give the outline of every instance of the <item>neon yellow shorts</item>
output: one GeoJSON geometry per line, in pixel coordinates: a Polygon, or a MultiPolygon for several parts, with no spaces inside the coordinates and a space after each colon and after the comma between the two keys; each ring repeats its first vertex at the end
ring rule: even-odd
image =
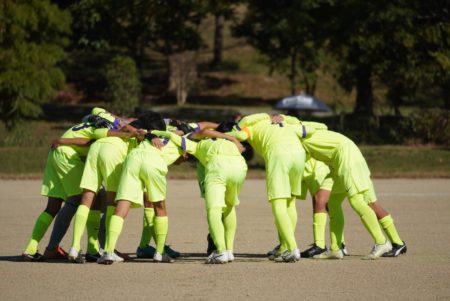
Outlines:
{"type": "Polygon", "coordinates": [[[335,180],[341,182],[344,186],[349,197],[355,194],[364,192],[372,188],[373,191],[373,185],[370,176],[370,171],[365,160],[357,146],[353,142],[349,141],[341,146],[336,157],[336,165],[335,180]]]}
{"type": "Polygon", "coordinates": [[[123,145],[102,142],[103,138],[91,145],[87,158],[80,186],[81,188],[90,190],[96,192],[99,190],[103,182],[106,191],[117,192],[121,174],[122,172],[122,166],[127,154],[127,146],[125,142],[122,141],[123,145]]]}
{"type": "Polygon", "coordinates": [[[49,197],[60,198],[64,200],[71,196],[79,195],[83,192],[79,186],[84,168],[84,163],[75,151],[69,147],[62,146],[49,152],[44,172],[44,176],[41,191],[41,195],[49,197]]]}
{"type": "Polygon", "coordinates": [[[116,201],[121,200],[126,200],[132,203],[132,207],[143,207],[143,192],[145,187],[150,202],[156,202],[166,200],[166,177],[168,170],[167,165],[161,156],[156,152],[149,151],[145,149],[138,148],[131,151],[128,155],[124,163],[122,172],[116,197],[116,201]]]}
{"type": "Polygon", "coordinates": [[[209,161],[205,169],[205,203],[206,209],[214,207],[238,206],[239,202],[239,195],[247,173],[247,166],[244,159],[239,156],[217,156],[209,161]]]}
{"type": "Polygon", "coordinates": [[[302,192],[301,187],[302,178],[304,170],[305,156],[305,152],[303,148],[298,147],[298,143],[292,146],[288,145],[280,145],[272,146],[265,157],[266,175],[266,184],[268,200],[283,198],[290,198],[293,196],[300,196],[302,192]]]}

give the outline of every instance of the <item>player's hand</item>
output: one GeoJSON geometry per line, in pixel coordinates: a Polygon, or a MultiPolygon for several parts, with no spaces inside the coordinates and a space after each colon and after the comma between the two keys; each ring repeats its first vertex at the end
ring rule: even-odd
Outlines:
{"type": "Polygon", "coordinates": [[[237,147],[240,153],[243,153],[245,150],[245,148],[240,141],[235,138],[235,139],[232,140],[232,141],[237,147]]]}
{"type": "Polygon", "coordinates": [[[51,149],[56,149],[61,143],[59,138],[54,140],[53,140],[51,145],[51,149]]]}
{"type": "Polygon", "coordinates": [[[171,137],[171,133],[167,131],[153,130],[152,129],[151,133],[159,137],[165,138],[169,138],[171,137]]]}
{"type": "Polygon", "coordinates": [[[152,145],[158,149],[162,149],[162,148],[164,145],[163,141],[159,138],[153,138],[151,141],[152,145]]]}
{"type": "Polygon", "coordinates": [[[277,124],[279,124],[283,122],[283,116],[279,115],[273,115],[271,119],[272,123],[277,124]]]}

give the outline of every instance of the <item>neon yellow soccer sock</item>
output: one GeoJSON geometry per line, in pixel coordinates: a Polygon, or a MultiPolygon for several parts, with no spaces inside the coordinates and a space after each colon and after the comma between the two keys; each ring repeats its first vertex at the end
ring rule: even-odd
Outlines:
{"type": "Polygon", "coordinates": [[[325,248],[325,230],[327,218],[327,214],[323,212],[319,212],[321,213],[314,213],[313,216],[313,225],[314,243],[319,247],[323,249],[325,248]]]}
{"type": "Polygon", "coordinates": [[[99,210],[91,210],[88,216],[86,225],[87,229],[88,240],[87,247],[87,253],[93,255],[97,254],[99,251],[99,242],[98,240],[100,224],[101,216],[101,211],[99,210]]]}
{"type": "Polygon", "coordinates": [[[108,233],[108,228],[110,224],[111,217],[114,215],[116,207],[114,206],[107,206],[106,211],[105,228],[106,233],[108,233]]]}
{"type": "Polygon", "coordinates": [[[116,244],[122,230],[124,222],[124,220],[121,216],[113,215],[110,220],[109,228],[107,234],[105,251],[109,253],[110,253],[114,252],[116,244]]]}
{"type": "Polygon", "coordinates": [[[139,246],[141,248],[143,248],[147,246],[150,242],[154,235],[154,221],[155,213],[154,208],[144,208],[143,222],[143,226],[142,230],[141,239],[139,246]]]}
{"type": "Polygon", "coordinates": [[[356,194],[348,198],[353,209],[357,212],[361,219],[361,220],[368,231],[376,244],[384,244],[386,241],[379,224],[376,216],[374,212],[368,205],[364,200],[363,194],[356,194]]]}
{"type": "Polygon", "coordinates": [[[394,224],[394,221],[391,215],[388,215],[383,218],[379,220],[379,222],[389,238],[391,242],[399,245],[403,245],[403,242],[399,236],[399,235],[394,224]]]}
{"type": "Polygon", "coordinates": [[[48,228],[52,222],[54,217],[45,211],[40,214],[35,223],[32,233],[31,238],[26,247],[25,252],[26,254],[33,255],[37,252],[37,248],[40,241],[45,234],[48,228]]]}
{"type": "Polygon", "coordinates": [[[80,246],[81,238],[83,234],[85,226],[86,226],[90,208],[84,205],[79,205],[75,214],[74,219],[73,233],[72,244],[72,248],[77,249],[75,250],[80,251],[80,246]]]}
{"type": "Polygon", "coordinates": [[[237,227],[237,220],[236,211],[234,206],[229,206],[231,207],[226,207],[222,214],[222,219],[224,227],[225,233],[225,245],[226,250],[233,250],[234,248],[234,243],[235,235],[237,227]]]}
{"type": "Polygon", "coordinates": [[[216,247],[216,249],[219,253],[225,251],[226,249],[225,236],[225,232],[224,225],[222,221],[222,207],[213,207],[207,209],[207,219],[209,227],[209,231],[216,247]]]}
{"type": "Polygon", "coordinates": [[[161,254],[164,254],[165,241],[166,241],[168,230],[168,217],[166,216],[155,216],[154,221],[155,243],[156,241],[156,251],[161,254]]]}
{"type": "Polygon", "coordinates": [[[288,251],[292,251],[298,248],[296,243],[295,238],[294,230],[292,226],[292,223],[287,212],[287,205],[288,199],[276,199],[271,201],[272,208],[272,212],[274,216],[277,229],[282,238],[286,243],[288,251]]]}
{"type": "Polygon", "coordinates": [[[290,199],[288,199],[287,204],[287,213],[289,217],[292,224],[293,229],[296,229],[297,222],[298,216],[296,208],[296,198],[294,197],[290,199]]]}
{"type": "Polygon", "coordinates": [[[330,249],[334,251],[339,250],[344,242],[344,227],[345,221],[343,212],[342,207],[342,203],[347,195],[343,193],[337,194],[333,194],[333,192],[330,196],[327,206],[329,211],[330,223],[330,249]]]}

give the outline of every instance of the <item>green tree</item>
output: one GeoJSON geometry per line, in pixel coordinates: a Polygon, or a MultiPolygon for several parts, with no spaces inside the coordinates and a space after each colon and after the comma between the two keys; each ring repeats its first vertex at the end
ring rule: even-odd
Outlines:
{"type": "Polygon", "coordinates": [[[65,56],[64,47],[67,45],[71,19],[70,14],[62,11],[55,5],[46,0],[17,1],[3,0],[0,4],[0,117],[9,127],[13,126],[18,120],[31,117],[37,117],[41,112],[41,105],[51,100],[56,90],[63,86],[65,79],[64,74],[57,65],[65,56]]]}
{"type": "Polygon", "coordinates": [[[246,15],[242,22],[235,28],[235,35],[245,37],[252,46],[268,57],[271,69],[288,73],[291,85],[291,93],[296,94],[298,74],[300,70],[302,77],[302,82],[307,93],[314,94],[317,77],[316,72],[322,61],[323,46],[325,41],[318,32],[321,25],[316,11],[322,1],[316,0],[297,0],[265,1],[249,0],[246,15]]]}
{"type": "Polygon", "coordinates": [[[373,115],[374,100],[373,87],[374,82],[382,82],[389,88],[388,96],[398,113],[398,105],[412,98],[417,101],[421,96],[429,98],[439,81],[443,87],[448,82],[449,50],[449,14],[444,1],[440,0],[421,1],[417,0],[411,1],[402,0],[390,1],[386,0],[374,1],[343,0],[336,2],[332,5],[322,7],[323,15],[328,15],[327,32],[331,42],[331,47],[339,65],[339,82],[348,91],[356,88],[356,98],[355,113],[362,115],[373,115]]]}
{"type": "Polygon", "coordinates": [[[131,115],[139,103],[140,91],[141,87],[135,62],[134,62],[132,58],[123,56],[117,56],[106,66],[105,75],[107,83],[107,95],[111,102],[111,111],[118,114],[127,115],[131,115]]]}

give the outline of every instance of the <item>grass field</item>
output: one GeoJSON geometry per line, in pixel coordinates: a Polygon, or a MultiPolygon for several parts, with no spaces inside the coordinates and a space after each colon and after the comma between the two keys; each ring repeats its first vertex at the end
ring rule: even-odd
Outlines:
{"type": "MultiPolygon", "coordinates": [[[[380,178],[450,178],[450,150],[442,149],[437,147],[425,146],[362,146],[361,149],[370,167],[373,177],[380,178]]],[[[42,174],[49,149],[47,146],[38,146],[32,147],[16,146],[14,147],[0,147],[0,178],[40,178],[42,174]]],[[[195,169],[195,165],[188,163],[177,166],[175,165],[170,167],[169,178],[180,178],[184,179],[196,177],[195,169]]],[[[255,157],[249,164],[249,169],[248,178],[264,178],[264,163],[261,158],[255,157]]]]}

